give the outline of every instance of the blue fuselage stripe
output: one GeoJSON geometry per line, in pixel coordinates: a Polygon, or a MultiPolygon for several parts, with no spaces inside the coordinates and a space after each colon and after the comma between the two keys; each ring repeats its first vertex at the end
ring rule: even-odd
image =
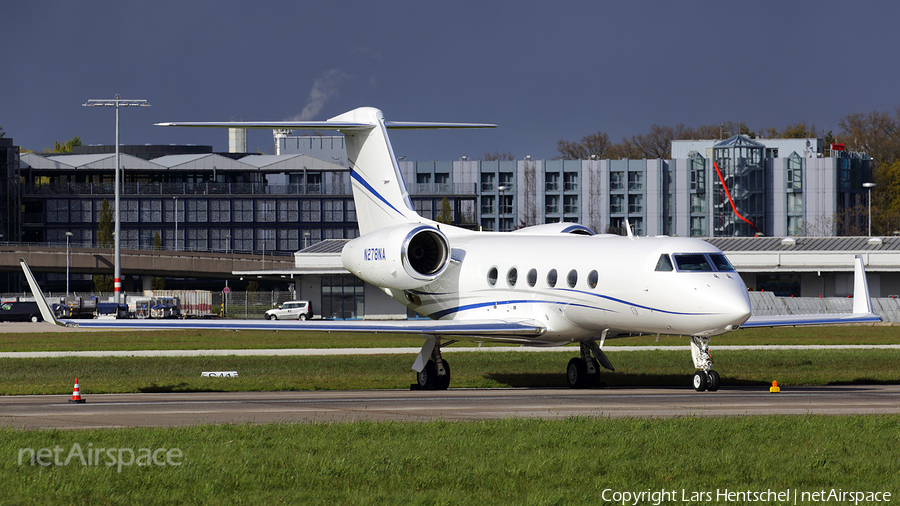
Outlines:
{"type": "Polygon", "coordinates": [[[368,182],[366,182],[358,172],[354,170],[351,170],[351,178],[355,180],[374,196],[383,202],[392,209],[400,215],[405,215],[397,209],[374,189],[368,182]]]}

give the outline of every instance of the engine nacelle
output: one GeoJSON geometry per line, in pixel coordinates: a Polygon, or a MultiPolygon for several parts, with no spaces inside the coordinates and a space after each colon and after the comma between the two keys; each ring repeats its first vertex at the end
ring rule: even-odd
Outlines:
{"type": "Polygon", "coordinates": [[[450,258],[450,248],[448,239],[441,231],[432,226],[420,224],[401,224],[379,230],[349,241],[343,248],[341,258],[344,267],[357,276],[373,285],[401,290],[416,289],[436,280],[447,268],[450,258]]]}

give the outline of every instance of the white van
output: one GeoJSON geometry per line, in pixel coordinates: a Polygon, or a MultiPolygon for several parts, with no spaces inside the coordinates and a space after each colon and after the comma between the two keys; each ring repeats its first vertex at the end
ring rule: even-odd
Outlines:
{"type": "Polygon", "coordinates": [[[312,306],[309,301],[289,301],[284,303],[279,307],[266,311],[265,316],[268,320],[286,319],[305,320],[313,318],[312,306]]]}

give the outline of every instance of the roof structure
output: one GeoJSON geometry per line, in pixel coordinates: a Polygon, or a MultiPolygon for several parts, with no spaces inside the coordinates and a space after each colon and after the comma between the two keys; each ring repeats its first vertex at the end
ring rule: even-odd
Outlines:
{"type": "Polygon", "coordinates": [[[755,141],[744,135],[735,135],[714,145],[715,148],[731,148],[742,147],[761,148],[765,148],[764,144],[755,141]]]}
{"type": "Polygon", "coordinates": [[[253,166],[264,171],[287,172],[301,172],[305,170],[320,172],[333,171],[347,171],[347,167],[310,156],[302,154],[289,154],[287,155],[251,155],[241,158],[240,161],[253,166]]]}
{"type": "Polygon", "coordinates": [[[708,238],[704,240],[724,251],[733,265],[740,272],[853,272],[855,255],[862,255],[867,270],[871,272],[900,272],[900,237],[756,237],[754,238],[708,238]]]}

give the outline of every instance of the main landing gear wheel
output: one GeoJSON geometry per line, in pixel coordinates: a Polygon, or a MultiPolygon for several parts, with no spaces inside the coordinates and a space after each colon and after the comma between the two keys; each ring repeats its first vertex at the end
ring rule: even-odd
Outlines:
{"type": "Polygon", "coordinates": [[[566,376],[569,388],[579,389],[588,388],[590,380],[587,370],[586,362],[580,358],[572,358],[567,365],[567,369],[566,376]]]}
{"type": "Polygon", "coordinates": [[[705,390],[708,391],[718,391],[720,384],[720,375],[714,370],[710,370],[707,372],[699,370],[693,374],[693,386],[696,391],[700,392],[705,390]]]}
{"type": "Polygon", "coordinates": [[[417,373],[417,382],[420,388],[427,390],[444,390],[448,389],[450,382],[450,368],[448,362],[444,360],[444,367],[446,374],[443,376],[438,376],[437,372],[437,368],[434,360],[428,360],[422,371],[417,373]]]}

